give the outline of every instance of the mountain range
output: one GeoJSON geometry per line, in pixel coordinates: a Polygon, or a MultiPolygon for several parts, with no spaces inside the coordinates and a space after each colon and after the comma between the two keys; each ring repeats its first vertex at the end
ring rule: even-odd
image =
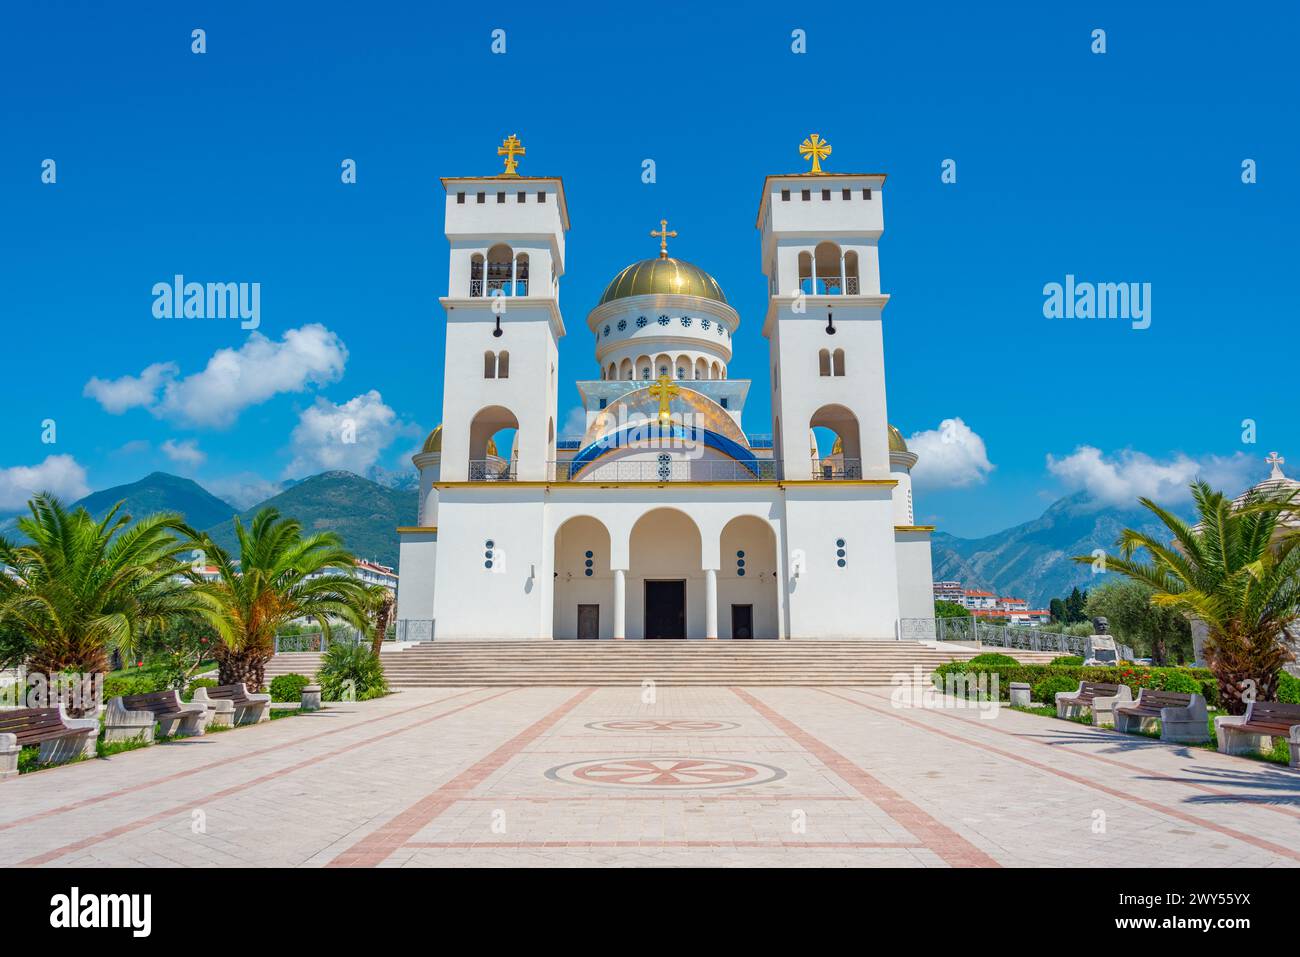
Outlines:
{"type": "MultiPolygon", "coordinates": [[[[98,516],[118,501],[125,500],[125,510],[135,516],[167,510],[180,512],[191,526],[208,531],[219,545],[234,547],[233,515],[248,523],[258,510],[269,505],[299,520],[307,531],[334,530],[355,554],[396,568],[398,560],[397,527],[417,522],[418,489],[405,475],[376,475],[383,483],[347,471],[330,471],[284,484],[277,494],[242,511],[214,495],[192,480],[157,471],[135,482],[95,492],[76,502],[98,516]]],[[[1082,492],[1057,500],[1038,518],[985,537],[965,540],[939,531],[933,536],[933,572],[935,580],[959,580],[964,586],[1027,599],[1034,608],[1045,608],[1052,597],[1065,597],[1073,588],[1091,589],[1106,578],[1093,574],[1090,566],[1070,562],[1071,556],[1091,554],[1096,548],[1112,549],[1121,529],[1132,526],[1158,535],[1162,529],[1144,509],[1100,508],[1082,492]]],[[[13,519],[0,524],[0,532],[12,535],[13,519]]]]}

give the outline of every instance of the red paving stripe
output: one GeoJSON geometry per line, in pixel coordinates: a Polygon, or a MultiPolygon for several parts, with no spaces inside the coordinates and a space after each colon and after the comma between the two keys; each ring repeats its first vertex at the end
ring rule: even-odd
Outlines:
{"type": "Polygon", "coordinates": [[[330,867],[373,867],[379,865],[422,829],[475,788],[594,693],[595,688],[586,688],[441,786],[341,853],[325,866],[330,867]]]}
{"type": "MultiPolygon", "coordinates": [[[[1300,860],[1300,852],[1293,849],[1208,820],[1159,802],[1143,798],[1079,775],[1073,774],[976,740],[954,735],[898,713],[896,709],[877,707],[820,687],[821,692],[867,710],[887,716],[950,741],[965,744],[1009,759],[1085,786],[1116,798],[1186,822],[1295,860],[1300,860]]],[[[929,713],[942,715],[954,720],[962,720],[935,709],[930,709],[929,713]]],[[[1013,733],[994,728],[990,729],[1006,734],[1013,733]]]]}
{"type": "MultiPolygon", "coordinates": [[[[480,700],[467,703],[424,719],[347,745],[212,793],[201,798],[204,803],[222,799],[365,746],[428,724],[496,699],[520,689],[510,688],[480,700]]],[[[62,857],[178,815],[190,814],[195,802],[191,801],[122,825],[18,862],[17,866],[41,866],[62,857]]]]}
{"type": "MultiPolygon", "coordinates": [[[[466,796],[460,799],[464,802],[482,801],[497,804],[515,802],[548,804],[555,803],[621,801],[662,801],[678,799],[665,794],[647,795],[623,795],[611,794],[600,796],[533,796],[523,795],[504,798],[497,796],[466,796]]],[[[724,803],[740,801],[771,802],[787,803],[797,801],[803,803],[814,801],[839,802],[858,802],[860,797],[848,795],[810,795],[782,794],[775,797],[770,794],[728,794],[724,795],[691,795],[691,800],[703,803],[724,803]]],[[[530,755],[536,755],[537,751],[529,751],[530,755]]]]}
{"type": "MultiPolygon", "coordinates": [[[[223,758],[189,769],[170,774],[36,813],[8,822],[0,823],[0,832],[5,830],[90,806],[217,768],[290,747],[300,746],[305,742],[298,737],[283,743],[223,758]]],[[[408,716],[412,713],[484,689],[476,688],[460,692],[403,710],[380,716],[343,727],[319,732],[310,740],[315,740],[357,729],[381,721],[408,716]]],[[[188,747],[188,741],[168,742],[167,747],[188,747]]]]}
{"type": "Polygon", "coordinates": [[[777,841],[680,840],[568,841],[531,841],[503,842],[488,841],[468,842],[411,842],[403,845],[403,849],[486,849],[587,848],[639,847],[645,848],[785,848],[850,849],[928,849],[920,842],[829,842],[789,840],[777,841]]]}
{"type": "MultiPolygon", "coordinates": [[[[1149,778],[1174,783],[1238,803],[1285,815],[1289,817],[1300,818],[1300,810],[1268,802],[1265,796],[1235,794],[1213,786],[1152,770],[1142,766],[1076,749],[1058,740],[1044,740],[989,725],[984,729],[1055,749],[1063,749],[1067,753],[1139,773],[1149,778]]],[[[1090,726],[1080,726],[1089,728],[1103,740],[1108,736],[1121,734],[1090,726]]],[[[952,720],[962,721],[957,715],[935,709],[933,713],[952,720]]],[[[1133,737],[1123,734],[1119,740],[1133,737]]],[[[851,689],[866,694],[858,689],[851,689]]]]}
{"type": "Polygon", "coordinates": [[[995,859],[817,738],[807,732],[741,688],[729,689],[768,721],[778,728],[918,839],[945,862],[955,867],[1001,867],[995,859]]]}

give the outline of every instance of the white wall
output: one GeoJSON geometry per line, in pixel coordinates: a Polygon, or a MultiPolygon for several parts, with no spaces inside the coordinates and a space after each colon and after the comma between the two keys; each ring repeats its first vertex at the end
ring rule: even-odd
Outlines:
{"type": "Polygon", "coordinates": [[[438,537],[436,531],[422,532],[404,532],[400,534],[399,555],[399,575],[397,619],[415,619],[428,620],[434,618],[434,598],[438,537]]]}
{"type": "Polygon", "coordinates": [[[895,531],[896,546],[895,550],[899,580],[899,618],[930,619],[934,617],[934,607],[931,546],[929,531],[895,531]]]}

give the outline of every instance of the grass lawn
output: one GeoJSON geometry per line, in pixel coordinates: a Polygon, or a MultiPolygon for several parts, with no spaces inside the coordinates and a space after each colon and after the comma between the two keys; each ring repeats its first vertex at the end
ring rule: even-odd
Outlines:
{"type": "MultiPolygon", "coordinates": [[[[1274,746],[1271,751],[1239,756],[1266,762],[1290,765],[1289,745],[1285,739],[1274,738],[1274,746]]],[[[1057,719],[1055,707],[1041,705],[1026,707],[1011,706],[1012,710],[1057,719]]],[[[1212,713],[1207,719],[1209,735],[1209,740],[1203,743],[1186,745],[1207,750],[1217,750],[1217,739],[1214,726],[1214,716],[1212,713]]],[[[1077,715],[1066,720],[1092,727],[1090,715],[1077,715]]],[[[1159,739],[1160,733],[1158,727],[1152,730],[1136,732],[1138,736],[1159,739]]],[[[1099,730],[1114,730],[1107,728],[1103,728],[1099,730]]]]}

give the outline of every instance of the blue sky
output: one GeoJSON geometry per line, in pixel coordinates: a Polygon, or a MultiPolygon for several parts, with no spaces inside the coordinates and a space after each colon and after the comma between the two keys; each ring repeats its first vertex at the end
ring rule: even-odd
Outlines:
{"type": "Polygon", "coordinates": [[[494,173],[500,138],[517,131],[528,149],[521,172],[564,177],[572,223],[562,304],[570,333],[561,348],[561,418],[578,402],[571,381],[598,376],[584,316],[620,267],[656,252],[647,232],[665,215],[680,234],[671,252],[714,273],[743,317],[730,376],[755,378],[745,428],[770,432],[756,210],[764,175],[803,169],[796,145],[815,130],[834,146],[827,170],[887,172],[882,262],[890,419],[933,455],[918,470],[918,516],[956,534],[980,535],[1035,516],[1062,493],[1082,488],[1104,505],[1149,492],[1173,499],[1192,473],[1232,484],[1264,477],[1268,450],[1290,451],[1300,471],[1300,426],[1289,345],[1259,346],[1294,329],[1298,145],[1295,5],[1260,3],[1231,16],[1210,4],[941,4],[460,6],[425,4],[93,3],[7,3],[0,38],[6,102],[0,184],[8,414],[0,420],[0,508],[37,481],[68,493],[133,480],[156,468],[186,474],[231,497],[333,465],[399,467],[440,414],[446,254],[438,176],[494,173]],[[261,282],[260,346],[234,321],[155,320],[151,287],[180,273],[193,280],[261,282]],[[1043,318],[1043,288],[1065,278],[1152,284],[1151,324],[1043,318]],[[341,463],[320,435],[348,409],[370,436],[341,463]],[[207,365],[222,352],[251,372],[233,394],[207,365]],[[935,444],[942,422],[954,419],[957,443],[935,444]],[[357,161],[357,184],[340,183],[342,159],[357,161]],[[506,30],[506,55],[489,51],[494,28],[506,30]],[[657,183],[641,183],[642,159],[656,160],[657,183]],[[191,53],[193,28],[206,30],[207,53],[191,53]],[[940,182],[943,160],[957,161],[957,183],[940,182]],[[1242,183],[1242,160],[1257,161],[1258,182],[1242,183]],[[791,52],[792,30],[806,30],[807,53],[791,52]],[[40,182],[44,159],[56,160],[57,183],[40,182]],[[1257,443],[1242,442],[1243,419],[1256,421],[1257,443]],[[1106,30],[1106,53],[1090,52],[1096,28],[1106,30]],[[41,442],[44,420],[55,420],[57,442],[41,442]]]}

